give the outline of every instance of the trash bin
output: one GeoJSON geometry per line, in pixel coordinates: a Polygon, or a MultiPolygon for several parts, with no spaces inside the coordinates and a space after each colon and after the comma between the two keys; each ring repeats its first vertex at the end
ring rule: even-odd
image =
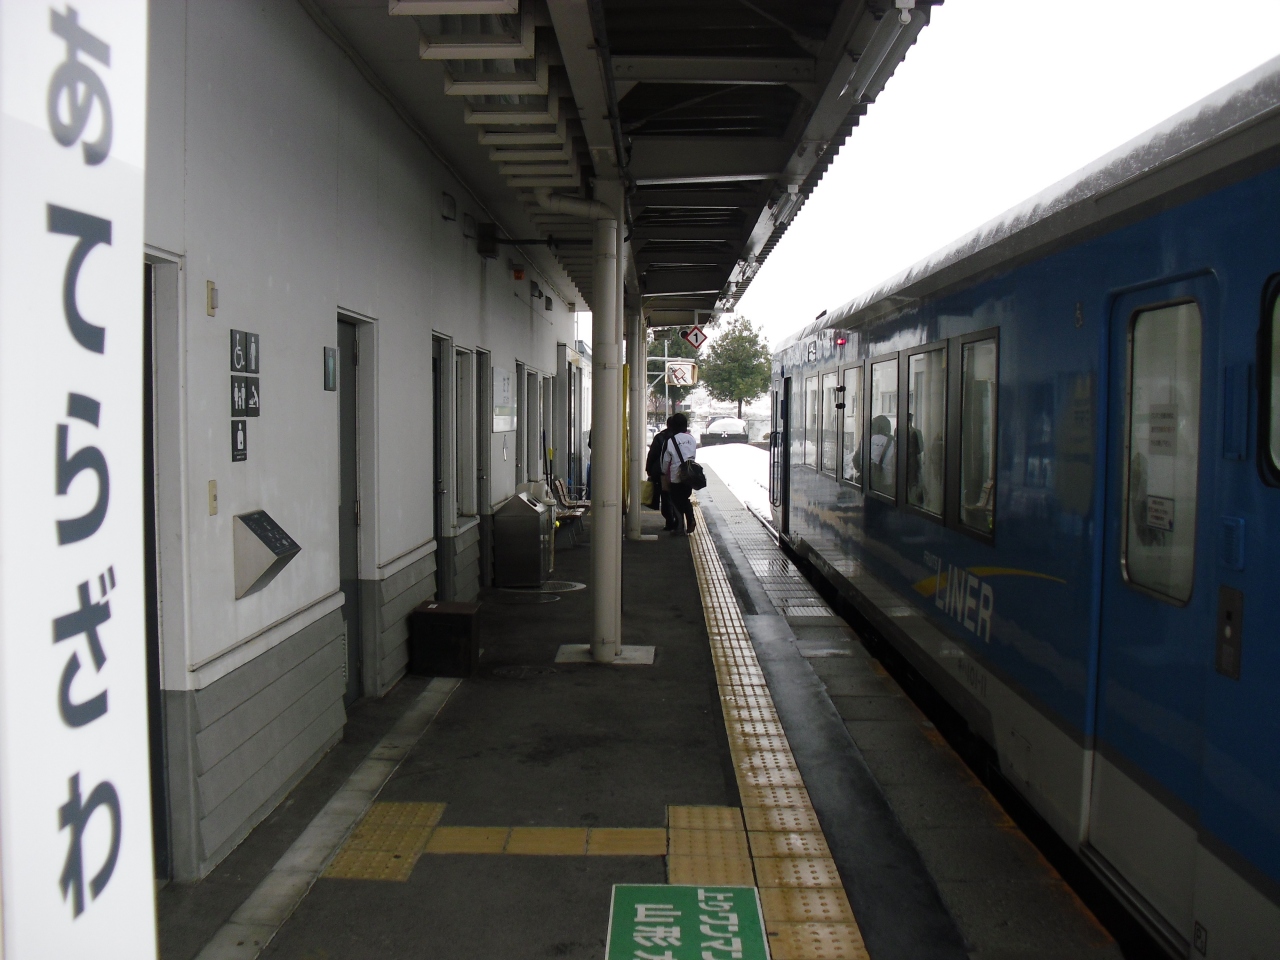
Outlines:
{"type": "Polygon", "coordinates": [[[551,571],[554,527],[554,515],[549,507],[535,501],[526,494],[520,493],[510,498],[494,515],[494,585],[501,587],[539,587],[546,581],[551,571]]]}
{"type": "Polygon", "coordinates": [[[407,617],[409,656],[408,673],[420,675],[454,677],[470,677],[477,671],[479,659],[479,636],[477,626],[478,603],[429,601],[416,607],[407,617]]]}

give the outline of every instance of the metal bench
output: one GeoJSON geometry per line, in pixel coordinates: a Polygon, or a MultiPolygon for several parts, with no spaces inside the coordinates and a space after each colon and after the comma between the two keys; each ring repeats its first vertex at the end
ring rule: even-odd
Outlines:
{"type": "Polygon", "coordinates": [[[557,520],[564,521],[564,528],[569,539],[570,545],[576,545],[581,537],[585,537],[585,527],[581,519],[589,510],[590,502],[572,499],[562,478],[554,477],[549,485],[557,507],[557,520]]]}

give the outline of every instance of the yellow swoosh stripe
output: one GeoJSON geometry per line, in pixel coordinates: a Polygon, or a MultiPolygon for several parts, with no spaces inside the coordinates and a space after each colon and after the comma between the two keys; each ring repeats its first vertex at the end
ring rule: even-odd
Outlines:
{"type": "MultiPolygon", "coordinates": [[[[987,578],[1001,576],[1014,576],[1036,578],[1067,585],[1067,580],[1038,572],[1016,568],[996,567],[972,567],[966,571],[980,578],[987,578]]],[[[932,576],[920,581],[913,585],[914,589],[922,596],[929,596],[946,587],[948,576],[945,572],[938,575],[932,576]]]]}

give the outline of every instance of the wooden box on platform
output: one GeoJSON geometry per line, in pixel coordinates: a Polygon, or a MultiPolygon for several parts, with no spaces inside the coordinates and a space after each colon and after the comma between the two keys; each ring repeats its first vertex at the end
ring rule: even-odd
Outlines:
{"type": "Polygon", "coordinates": [[[415,608],[407,617],[409,654],[408,673],[420,675],[454,677],[469,677],[474,675],[478,667],[480,648],[480,639],[477,620],[480,604],[471,602],[428,601],[415,608]]]}

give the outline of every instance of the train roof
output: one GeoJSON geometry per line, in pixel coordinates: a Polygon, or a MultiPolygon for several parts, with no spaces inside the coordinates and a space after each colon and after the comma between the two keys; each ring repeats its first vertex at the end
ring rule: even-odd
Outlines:
{"type": "Polygon", "coordinates": [[[1280,57],[1276,57],[894,276],[869,291],[826,313],[778,344],[777,353],[827,328],[856,326],[924,300],[975,283],[1078,242],[1151,215],[1280,163],[1280,57]]]}

